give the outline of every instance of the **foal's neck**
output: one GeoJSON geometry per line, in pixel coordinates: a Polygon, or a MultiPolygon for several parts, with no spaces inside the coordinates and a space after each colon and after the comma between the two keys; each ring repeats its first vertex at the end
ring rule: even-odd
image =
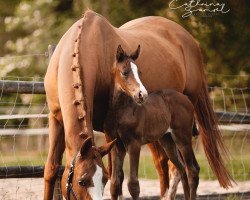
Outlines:
{"type": "Polygon", "coordinates": [[[120,90],[117,86],[114,79],[112,81],[110,93],[109,110],[110,113],[114,113],[111,115],[116,115],[116,116],[127,108],[133,106],[134,102],[132,98],[125,93],[125,92],[120,90]]]}
{"type": "Polygon", "coordinates": [[[114,89],[111,102],[111,109],[115,111],[122,110],[127,107],[130,106],[134,105],[133,99],[124,92],[116,89],[114,89]]]}

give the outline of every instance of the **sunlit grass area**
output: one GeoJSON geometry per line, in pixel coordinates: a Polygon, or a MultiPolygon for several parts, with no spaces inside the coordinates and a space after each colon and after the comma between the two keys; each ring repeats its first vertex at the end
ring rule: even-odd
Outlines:
{"type": "MultiPolygon", "coordinates": [[[[41,152],[43,153],[35,152],[30,153],[24,152],[19,152],[14,155],[10,153],[2,155],[1,158],[2,161],[1,166],[35,166],[44,165],[47,156],[47,152],[41,152]]],[[[241,158],[236,158],[232,159],[229,163],[227,163],[228,168],[233,175],[234,179],[241,181],[246,180],[250,180],[250,156],[245,156],[241,158]]],[[[158,179],[158,176],[154,166],[153,160],[150,154],[148,155],[143,154],[140,159],[139,172],[139,177],[147,179],[158,179]]],[[[209,180],[216,180],[215,179],[206,159],[203,155],[196,155],[199,164],[201,168],[200,173],[200,179],[209,180]]],[[[126,176],[129,171],[129,165],[128,156],[126,156],[124,164],[124,170],[126,176]]],[[[107,156],[103,159],[106,166],[107,166],[107,156]]]]}
{"type": "MultiPolygon", "coordinates": [[[[25,137],[18,136],[15,140],[11,137],[1,138],[1,143],[0,160],[0,166],[20,166],[24,165],[29,166],[33,166],[44,165],[46,161],[47,156],[48,144],[47,137],[36,138],[39,136],[33,136],[25,137]],[[15,141],[15,146],[12,142],[15,141]]],[[[250,148],[247,144],[246,137],[243,135],[245,139],[245,145],[242,145],[242,136],[234,136],[226,137],[225,143],[228,147],[233,157],[226,164],[229,170],[233,175],[234,179],[241,181],[246,180],[250,180],[250,148]]],[[[158,176],[154,166],[153,160],[150,152],[146,146],[142,146],[139,169],[139,177],[147,179],[158,179],[158,176]]],[[[205,157],[201,147],[202,147],[196,139],[194,145],[196,157],[201,168],[200,173],[200,178],[206,180],[214,180],[215,178],[208,164],[206,157],[205,157]]],[[[126,154],[124,165],[124,169],[125,175],[128,175],[129,167],[128,157],[126,154]]],[[[98,145],[105,143],[102,136],[98,136],[96,139],[98,145]]],[[[107,156],[103,159],[106,166],[107,166],[107,156]]]]}

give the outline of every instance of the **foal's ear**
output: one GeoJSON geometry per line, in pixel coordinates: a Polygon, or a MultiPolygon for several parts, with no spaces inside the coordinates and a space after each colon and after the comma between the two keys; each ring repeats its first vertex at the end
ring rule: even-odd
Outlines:
{"type": "Polygon", "coordinates": [[[117,139],[114,140],[100,147],[98,147],[98,151],[101,155],[102,157],[109,153],[112,148],[116,142],[117,139]]]}
{"type": "Polygon", "coordinates": [[[130,56],[131,59],[135,61],[139,56],[140,52],[140,45],[138,45],[138,47],[135,52],[133,52],[130,56]]]}
{"type": "Polygon", "coordinates": [[[84,141],[82,145],[80,150],[81,156],[83,156],[87,155],[92,148],[92,144],[93,146],[92,141],[92,137],[87,137],[84,141]]]}
{"type": "Polygon", "coordinates": [[[126,55],[125,51],[122,49],[121,45],[118,45],[117,51],[116,58],[118,62],[121,62],[125,59],[126,55]]]}

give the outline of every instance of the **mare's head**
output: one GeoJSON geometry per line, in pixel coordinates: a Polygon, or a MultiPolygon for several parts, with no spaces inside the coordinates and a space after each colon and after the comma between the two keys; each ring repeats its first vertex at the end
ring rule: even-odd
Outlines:
{"type": "Polygon", "coordinates": [[[100,147],[93,146],[91,137],[86,137],[80,149],[76,154],[70,166],[68,174],[65,174],[64,181],[66,180],[65,185],[63,185],[64,189],[66,184],[66,191],[64,190],[63,192],[67,200],[71,199],[76,200],[101,200],[103,195],[103,191],[106,184],[108,180],[108,175],[107,171],[104,166],[102,161],[102,157],[108,153],[109,153],[115,142],[115,140],[100,147]]]}
{"type": "Polygon", "coordinates": [[[135,61],[138,57],[140,53],[140,44],[138,47],[131,55],[127,54],[122,48],[120,44],[117,49],[116,58],[113,68],[113,73],[116,89],[121,90],[126,93],[133,98],[136,103],[140,104],[144,102],[148,95],[147,91],[141,81],[139,77],[137,65],[136,66],[135,61]]]}

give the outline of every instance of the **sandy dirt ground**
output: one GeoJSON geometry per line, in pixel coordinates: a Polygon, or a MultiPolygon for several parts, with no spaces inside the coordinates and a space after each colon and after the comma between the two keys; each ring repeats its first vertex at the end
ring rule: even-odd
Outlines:
{"type": "MultiPolygon", "coordinates": [[[[25,179],[0,179],[0,200],[38,200],[42,199],[43,193],[43,179],[41,178],[34,179],[30,178],[25,179]]],[[[250,192],[250,181],[238,182],[232,189],[226,190],[220,187],[217,181],[200,181],[198,189],[198,195],[211,194],[233,193],[238,192],[250,192]]],[[[157,196],[160,192],[159,181],[155,180],[146,180],[140,179],[141,192],[140,196],[157,196]]],[[[123,187],[124,195],[126,197],[130,197],[126,184],[127,181],[125,179],[123,187]]],[[[109,199],[109,181],[105,188],[104,199],[109,199]]],[[[179,183],[178,193],[180,194],[183,192],[180,184],[179,183]]]]}

